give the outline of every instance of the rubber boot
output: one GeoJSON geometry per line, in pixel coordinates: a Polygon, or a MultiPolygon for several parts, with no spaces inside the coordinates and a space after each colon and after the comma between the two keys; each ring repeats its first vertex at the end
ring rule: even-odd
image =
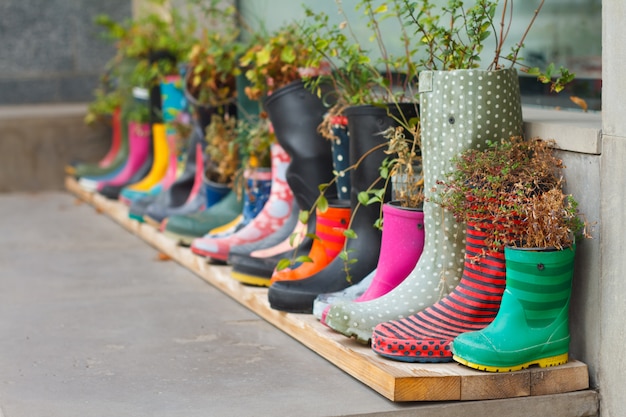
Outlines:
{"type": "MultiPolygon", "coordinates": [[[[150,116],[153,128],[154,154],[153,165],[149,173],[138,183],[124,187],[120,193],[119,200],[130,206],[133,202],[148,196],[158,195],[162,191],[169,188],[175,180],[178,172],[177,149],[176,141],[171,127],[167,124],[173,120],[177,112],[185,108],[185,100],[181,89],[176,87],[181,77],[177,76],[168,76],[164,81],[150,88],[149,93],[150,116]]],[[[166,51],[158,51],[151,54],[151,60],[169,60],[173,62],[174,58],[166,51]]]]}
{"type": "MultiPolygon", "coordinates": [[[[387,108],[372,106],[360,106],[348,108],[345,113],[348,118],[348,128],[350,132],[350,162],[352,166],[366,155],[359,165],[351,174],[351,209],[354,217],[349,226],[359,238],[347,240],[345,247],[350,259],[357,259],[356,263],[348,264],[340,257],[335,258],[328,266],[313,276],[302,280],[277,282],[270,287],[268,297],[271,307],[278,310],[301,313],[312,313],[313,302],[319,294],[341,290],[360,281],[377,267],[381,242],[381,232],[373,226],[380,213],[380,204],[362,206],[358,205],[358,194],[372,186],[381,188],[384,182],[379,176],[379,168],[386,156],[383,148],[372,152],[372,148],[387,141],[380,133],[397,124],[396,120],[389,116],[388,111],[396,117],[400,117],[398,108],[393,104],[387,108]],[[349,277],[346,272],[346,266],[349,267],[349,277]]],[[[401,105],[402,113],[407,120],[416,116],[416,108],[414,104],[406,103],[401,105]]],[[[384,198],[387,202],[391,193],[388,189],[384,198]]]]}
{"type": "Polygon", "coordinates": [[[265,287],[269,286],[273,270],[281,259],[293,259],[302,254],[308,254],[313,243],[311,239],[304,240],[311,226],[303,224],[299,221],[299,208],[294,198],[291,215],[282,228],[267,238],[259,241],[232,247],[227,262],[233,266],[230,277],[244,284],[265,287]]]}
{"type": "MultiPolygon", "coordinates": [[[[271,95],[265,99],[263,103],[273,127],[278,142],[289,156],[292,162],[287,169],[286,180],[294,194],[299,206],[303,210],[309,210],[319,195],[319,184],[329,183],[333,177],[332,151],[330,142],[321,136],[317,130],[327,110],[323,99],[306,89],[302,81],[296,81],[277,90],[271,95]]],[[[327,197],[332,198],[337,196],[333,193],[329,193],[327,197]]]]}
{"type": "Polygon", "coordinates": [[[129,206],[133,200],[137,200],[148,195],[156,195],[162,190],[162,186],[161,182],[166,174],[168,168],[170,157],[170,152],[165,129],[165,125],[161,123],[157,123],[152,126],[153,138],[153,164],[150,171],[140,182],[125,187],[120,191],[119,199],[129,206]]]}
{"type": "Polygon", "coordinates": [[[243,199],[238,196],[237,190],[231,190],[226,196],[205,210],[187,215],[174,215],[169,217],[167,222],[163,231],[164,235],[176,241],[180,244],[186,246],[191,245],[192,241],[207,234],[211,229],[227,223],[231,221],[241,214],[243,207],[243,199]]]}
{"type": "Polygon", "coordinates": [[[121,171],[112,179],[105,181],[99,182],[97,188],[99,192],[106,186],[119,186],[128,182],[142,166],[149,157],[150,145],[151,138],[150,133],[150,125],[147,123],[139,123],[131,121],[128,124],[128,131],[129,153],[126,163],[121,171]]]}
{"type": "Polygon", "coordinates": [[[68,175],[72,175],[78,178],[88,176],[97,176],[105,174],[112,170],[126,159],[123,155],[118,155],[123,151],[122,140],[122,129],[121,110],[118,106],[113,112],[111,116],[111,126],[112,130],[111,143],[109,149],[103,158],[95,164],[85,163],[73,163],[66,166],[65,170],[68,175]]]}
{"type": "MultiPolygon", "coordinates": [[[[375,299],[388,293],[401,283],[408,275],[414,267],[422,253],[424,244],[424,217],[422,209],[404,208],[393,202],[383,205],[383,227],[380,254],[377,266],[370,281],[371,283],[362,294],[352,299],[343,301],[363,302],[375,299]]],[[[326,318],[331,306],[329,304],[319,317],[321,323],[326,324],[326,318]]]]}
{"type": "Polygon", "coordinates": [[[153,164],[154,153],[153,150],[153,142],[151,138],[150,140],[149,151],[146,159],[140,168],[136,171],[134,175],[129,178],[128,182],[117,186],[113,186],[107,185],[102,188],[98,193],[109,199],[115,200],[119,198],[119,194],[123,188],[131,184],[137,183],[147,176],[150,171],[153,164]]]}
{"type": "Polygon", "coordinates": [[[337,192],[337,199],[350,199],[350,179],[349,162],[349,134],[347,124],[347,118],[344,116],[334,116],[332,122],[332,131],[335,138],[331,140],[331,147],[333,158],[333,168],[337,176],[335,185],[337,192]]]}
{"type": "Polygon", "coordinates": [[[393,203],[388,203],[383,206],[383,228],[380,255],[376,269],[377,273],[367,291],[355,301],[360,302],[368,301],[383,296],[399,285],[410,273],[418,261],[422,253],[424,245],[424,214],[421,209],[403,208],[393,203]]]}
{"type": "MultiPolygon", "coordinates": [[[[383,205],[383,225],[381,245],[379,260],[371,284],[366,291],[353,301],[358,302],[369,301],[384,295],[392,290],[404,280],[414,267],[422,253],[424,242],[424,215],[421,209],[399,207],[399,203],[391,202],[383,205]]],[[[321,316],[320,321],[326,325],[326,318],[330,305],[321,316]]]]}
{"type": "Polygon", "coordinates": [[[421,71],[420,78],[421,147],[424,178],[424,192],[425,244],[423,253],[414,269],[404,281],[388,294],[371,301],[360,303],[340,303],[331,307],[326,322],[336,331],[365,343],[371,339],[373,329],[380,323],[407,317],[420,311],[433,304],[447,294],[458,284],[463,271],[466,225],[456,222],[451,213],[444,211],[429,200],[437,181],[442,180],[453,168],[452,158],[471,148],[479,148],[485,146],[488,140],[494,141],[522,134],[522,115],[518,80],[515,70],[506,69],[495,71],[470,70],[436,71],[421,71]]]}
{"type": "Polygon", "coordinates": [[[299,280],[313,275],[325,267],[341,252],[346,238],[343,233],[347,228],[350,217],[350,206],[339,206],[331,204],[324,213],[317,209],[315,238],[308,256],[312,262],[304,262],[294,268],[287,268],[279,271],[275,271],[271,279],[272,283],[280,281],[299,280]]]}
{"type": "Polygon", "coordinates": [[[490,250],[484,240],[492,235],[493,224],[485,222],[479,223],[468,223],[463,275],[459,283],[451,293],[433,305],[404,319],[382,323],[375,327],[372,337],[372,350],[385,357],[406,362],[452,362],[452,354],[450,348],[453,339],[461,333],[482,329],[494,320],[499,309],[506,280],[505,258],[503,248],[499,250],[490,250]]]}
{"type": "Polygon", "coordinates": [[[243,192],[243,208],[239,216],[231,221],[211,229],[204,237],[216,238],[230,236],[250,223],[262,210],[270,197],[272,184],[272,171],[268,168],[257,168],[253,170],[245,170],[244,175],[246,186],[243,192]]]}
{"type": "Polygon", "coordinates": [[[203,184],[204,158],[203,156],[206,142],[199,128],[195,127],[188,141],[187,150],[183,171],[169,188],[163,191],[156,197],[154,201],[144,208],[143,214],[138,206],[134,211],[132,205],[130,212],[138,215],[142,215],[147,223],[156,224],[160,224],[165,218],[175,214],[188,214],[200,210],[205,204],[205,194],[202,195],[203,199],[198,199],[199,191],[203,184]],[[195,201],[195,205],[190,203],[195,201]]]}
{"type": "Polygon", "coordinates": [[[353,301],[365,293],[371,284],[377,272],[375,269],[358,283],[350,286],[342,290],[330,293],[324,293],[317,296],[314,301],[313,308],[313,315],[325,325],[325,319],[331,305],[348,301],[353,301]]]}
{"type": "MultiPolygon", "coordinates": [[[[329,90],[327,86],[322,87],[322,98],[306,89],[302,81],[296,81],[277,90],[262,102],[269,116],[278,142],[290,157],[291,161],[286,173],[286,180],[293,193],[298,209],[307,211],[311,209],[320,192],[318,186],[331,181],[333,177],[332,151],[330,142],[320,135],[317,130],[327,110],[325,104],[328,100],[327,95],[329,90]]],[[[298,255],[308,254],[313,242],[307,238],[297,248],[267,257],[249,255],[253,250],[269,248],[261,240],[253,247],[247,246],[241,250],[234,246],[229,260],[233,266],[233,274],[249,282],[254,281],[256,285],[268,285],[276,265],[280,259],[292,257],[294,249],[298,255]]],[[[294,232],[295,224],[293,229],[276,231],[282,236],[287,236],[294,232]]],[[[328,198],[335,198],[336,193],[332,190],[326,194],[328,198]]],[[[314,214],[309,220],[313,230],[315,223],[314,214]]]]}
{"type": "MultiPolygon", "coordinates": [[[[231,187],[221,184],[217,184],[217,188],[206,185],[204,176],[206,143],[205,132],[210,122],[212,114],[217,112],[233,114],[235,110],[232,106],[227,106],[218,108],[201,105],[190,96],[187,91],[183,92],[170,83],[161,85],[164,110],[169,116],[165,118],[167,122],[171,122],[172,117],[192,98],[190,103],[193,115],[191,135],[183,153],[186,157],[182,167],[175,171],[167,170],[176,176],[174,183],[152,198],[146,197],[134,203],[131,207],[130,216],[164,229],[163,220],[174,215],[184,215],[199,212],[215,204],[230,191],[231,187]],[[213,190],[219,189],[217,195],[213,190]]],[[[169,168],[174,167],[171,160],[169,168]]]]}
{"type": "Polygon", "coordinates": [[[192,242],[191,249],[194,253],[210,258],[211,260],[225,262],[228,258],[228,254],[232,246],[257,241],[270,235],[280,228],[289,217],[291,213],[293,195],[285,180],[285,172],[289,162],[289,157],[279,144],[274,143],[271,148],[272,160],[272,184],[269,198],[260,213],[248,224],[230,236],[219,238],[207,238],[197,239],[192,242]]]}
{"type": "Polygon", "coordinates": [[[169,190],[176,181],[179,175],[182,171],[182,165],[179,161],[179,147],[177,143],[177,135],[171,123],[175,118],[177,114],[186,108],[186,104],[183,92],[180,86],[180,76],[176,75],[166,77],[159,85],[159,90],[161,98],[161,109],[163,121],[165,125],[166,135],[168,147],[168,164],[165,175],[160,182],[160,190],[158,194],[169,190]]]}
{"type": "Polygon", "coordinates": [[[558,251],[539,251],[509,248],[504,248],[507,268],[506,277],[506,287],[499,312],[493,322],[484,329],[459,335],[452,343],[453,358],[458,362],[476,369],[493,372],[509,372],[527,368],[531,365],[537,365],[542,368],[567,363],[570,337],[569,330],[569,307],[574,266],[575,246],[558,251]]]}

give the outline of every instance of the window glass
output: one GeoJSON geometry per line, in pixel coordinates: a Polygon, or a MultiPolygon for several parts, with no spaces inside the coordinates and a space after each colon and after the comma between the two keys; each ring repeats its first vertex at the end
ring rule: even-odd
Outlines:
{"type": "MultiPolygon", "coordinates": [[[[524,43],[525,47],[521,54],[523,65],[545,68],[552,61],[557,68],[564,66],[577,75],[575,81],[559,94],[551,93],[548,87],[537,82],[535,78],[520,72],[520,84],[522,91],[522,99],[525,104],[576,109],[581,108],[569,97],[574,96],[583,99],[590,110],[600,110],[601,98],[601,0],[546,0],[524,43]]],[[[251,26],[271,31],[277,29],[286,22],[305,19],[304,6],[327,13],[334,24],[345,20],[338,11],[336,1],[329,0],[239,0],[239,6],[243,16],[251,26]]],[[[520,40],[533,16],[541,0],[516,0],[514,4],[512,24],[504,51],[508,52],[513,45],[520,40]]],[[[369,45],[373,59],[378,55],[378,47],[369,41],[372,32],[365,26],[365,20],[354,9],[355,0],[341,2],[354,31],[362,45],[369,45]]],[[[398,37],[398,22],[391,19],[381,23],[381,30],[385,38],[385,46],[390,54],[401,54],[403,46],[398,37]]],[[[483,54],[485,65],[494,48],[494,43],[486,46],[483,54]]],[[[443,5],[448,0],[440,0],[443,5]]]]}

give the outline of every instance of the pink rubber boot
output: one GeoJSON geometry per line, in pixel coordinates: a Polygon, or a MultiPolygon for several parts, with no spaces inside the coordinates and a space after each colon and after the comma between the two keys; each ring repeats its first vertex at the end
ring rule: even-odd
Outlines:
{"type": "Polygon", "coordinates": [[[119,186],[127,183],[131,178],[141,167],[149,156],[151,139],[150,134],[151,125],[147,123],[139,123],[131,121],[128,125],[129,151],[128,158],[122,170],[116,176],[109,180],[98,182],[97,189],[101,190],[106,186],[119,186]]]}
{"type": "Polygon", "coordinates": [[[285,173],[290,161],[290,157],[279,144],[274,143],[271,149],[272,159],[271,163],[272,177],[272,183],[269,198],[260,213],[248,224],[233,234],[220,238],[205,237],[196,239],[192,242],[191,248],[192,252],[215,260],[225,262],[228,258],[230,247],[255,242],[272,234],[280,228],[291,215],[293,195],[286,181],[285,173]]]}
{"type": "MultiPolygon", "coordinates": [[[[383,225],[380,254],[373,281],[365,292],[353,301],[360,302],[372,300],[386,294],[392,290],[404,280],[414,268],[423,251],[425,235],[424,230],[424,213],[420,210],[409,208],[402,208],[398,205],[393,203],[386,203],[383,207],[383,225]]],[[[327,306],[322,315],[320,322],[324,323],[327,314],[331,306],[327,306]]]]}

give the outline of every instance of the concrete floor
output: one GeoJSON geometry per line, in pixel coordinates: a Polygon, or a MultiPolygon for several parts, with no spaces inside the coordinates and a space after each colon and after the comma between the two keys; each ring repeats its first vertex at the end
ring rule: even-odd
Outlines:
{"type": "MultiPolygon", "coordinates": [[[[500,401],[440,404],[394,404],[368,388],[235,302],[174,262],[158,260],[156,251],[86,204],[78,204],[72,196],[64,193],[0,194],[0,417],[193,416],[411,416],[493,415],[486,410],[506,412],[507,403],[500,401]]],[[[555,401],[572,406],[586,395],[585,403],[594,404],[595,393],[590,392],[516,400],[535,416],[540,408],[556,410],[555,401]]]]}
{"type": "Polygon", "coordinates": [[[62,193],[0,195],[0,353],[0,407],[5,417],[138,416],[246,416],[250,415],[307,416],[345,415],[402,409],[352,378],[175,263],[158,260],[156,251],[86,205],[76,205],[74,198],[62,193]]]}

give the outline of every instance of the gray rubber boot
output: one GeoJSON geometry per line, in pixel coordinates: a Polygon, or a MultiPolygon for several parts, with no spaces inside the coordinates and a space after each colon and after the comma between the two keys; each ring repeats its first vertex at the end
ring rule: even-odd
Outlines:
{"type": "Polygon", "coordinates": [[[419,78],[422,151],[426,201],[424,205],[425,245],[422,255],[414,269],[400,285],[386,295],[368,302],[345,302],[332,306],[326,318],[326,324],[335,330],[348,336],[355,336],[359,342],[366,343],[370,340],[374,327],[380,323],[409,316],[433,304],[448,293],[458,284],[463,271],[465,240],[465,225],[456,222],[452,214],[428,201],[437,182],[453,169],[451,159],[468,149],[484,147],[488,140],[494,141],[522,134],[522,114],[518,78],[515,70],[506,69],[497,71],[471,70],[436,71],[422,71],[419,78]]]}

